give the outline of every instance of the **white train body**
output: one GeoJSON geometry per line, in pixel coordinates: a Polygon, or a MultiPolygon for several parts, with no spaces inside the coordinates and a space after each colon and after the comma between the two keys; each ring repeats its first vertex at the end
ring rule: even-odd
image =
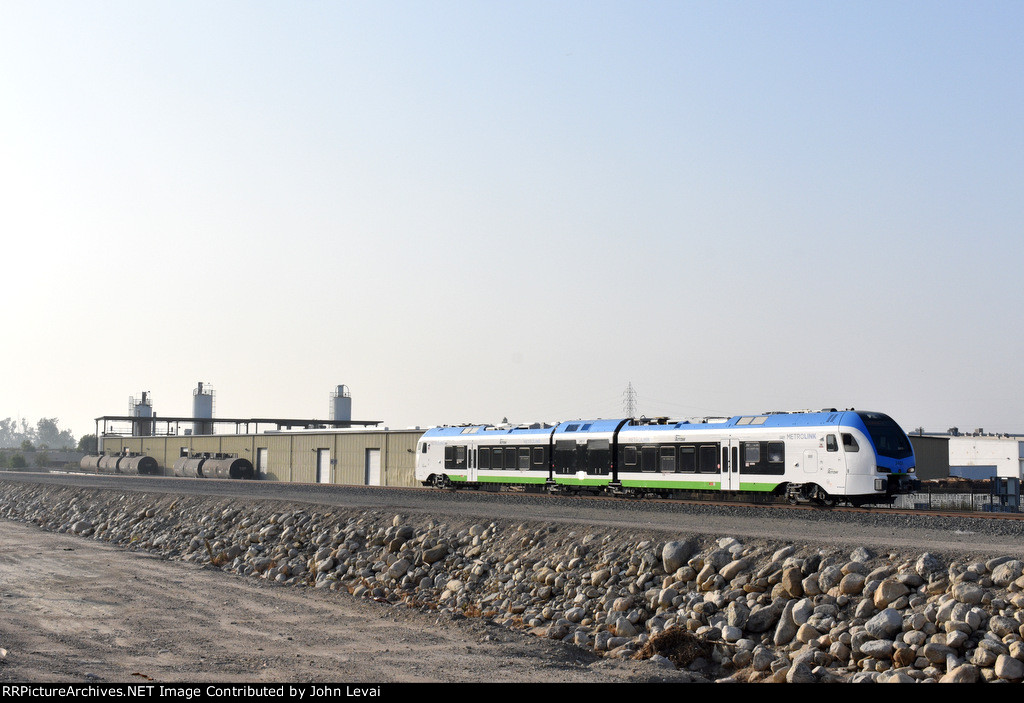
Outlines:
{"type": "Polygon", "coordinates": [[[417,455],[416,479],[428,485],[478,485],[494,484],[536,486],[569,490],[609,490],[638,493],[692,491],[744,492],[784,494],[792,500],[878,502],[910,489],[914,479],[915,458],[908,438],[893,420],[879,413],[848,411],[824,411],[820,413],[775,413],[696,422],[640,421],[628,419],[563,422],[556,426],[501,428],[483,425],[437,428],[427,431],[420,440],[417,455]]]}

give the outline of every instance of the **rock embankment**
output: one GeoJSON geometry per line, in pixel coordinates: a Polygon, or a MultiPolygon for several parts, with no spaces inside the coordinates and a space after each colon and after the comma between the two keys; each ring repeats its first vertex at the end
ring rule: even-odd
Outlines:
{"type": "Polygon", "coordinates": [[[1024,560],[1009,556],[987,560],[955,559],[932,554],[877,554],[864,548],[847,551],[719,536],[683,535],[670,541],[619,531],[501,522],[459,524],[377,510],[346,512],[309,505],[136,494],[0,483],[0,517],[34,523],[46,529],[71,533],[283,584],[341,591],[386,603],[484,619],[615,657],[643,658],[691,672],[694,680],[941,682],[1024,681],[1024,560]]]}

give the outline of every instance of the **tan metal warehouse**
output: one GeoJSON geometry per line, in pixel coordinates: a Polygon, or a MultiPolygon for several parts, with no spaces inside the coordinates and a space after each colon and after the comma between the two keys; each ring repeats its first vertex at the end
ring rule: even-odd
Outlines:
{"type": "Polygon", "coordinates": [[[254,434],[175,435],[165,436],[124,436],[104,434],[100,440],[100,451],[105,454],[142,454],[156,459],[163,475],[173,475],[173,463],[181,456],[202,454],[235,456],[249,460],[257,470],[261,480],[358,485],[417,486],[414,476],[417,442],[424,430],[352,430],[283,431],[254,434]]]}

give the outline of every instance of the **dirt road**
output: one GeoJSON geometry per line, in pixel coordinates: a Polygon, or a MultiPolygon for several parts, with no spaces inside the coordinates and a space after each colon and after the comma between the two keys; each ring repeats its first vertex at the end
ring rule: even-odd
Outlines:
{"type": "Polygon", "coordinates": [[[685,675],[650,663],[599,659],[592,652],[489,624],[481,619],[460,619],[357,599],[347,594],[276,585],[182,562],[169,561],[84,538],[46,532],[27,524],[0,521],[0,647],[7,651],[0,663],[1,682],[103,682],[114,683],[179,682],[381,682],[625,682],[684,679],[685,675]]]}

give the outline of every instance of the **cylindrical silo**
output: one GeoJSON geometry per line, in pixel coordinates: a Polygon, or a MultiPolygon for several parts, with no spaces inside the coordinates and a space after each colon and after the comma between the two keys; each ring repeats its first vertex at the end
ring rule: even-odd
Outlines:
{"type": "Polygon", "coordinates": [[[351,410],[351,395],[346,385],[338,385],[335,391],[331,393],[330,419],[336,421],[350,421],[352,417],[351,410]]]}
{"type": "Polygon", "coordinates": [[[213,434],[214,393],[207,383],[199,382],[197,387],[193,393],[193,417],[198,420],[194,424],[194,429],[193,434],[202,435],[206,435],[213,434]],[[210,419],[210,422],[204,422],[198,419],[210,419]]]}
{"type": "Polygon", "coordinates": [[[152,403],[150,398],[148,392],[141,392],[141,399],[137,401],[134,397],[130,397],[129,402],[129,415],[135,418],[140,418],[132,422],[132,433],[136,436],[151,436],[153,432],[153,421],[152,423],[153,412],[152,403]]]}

